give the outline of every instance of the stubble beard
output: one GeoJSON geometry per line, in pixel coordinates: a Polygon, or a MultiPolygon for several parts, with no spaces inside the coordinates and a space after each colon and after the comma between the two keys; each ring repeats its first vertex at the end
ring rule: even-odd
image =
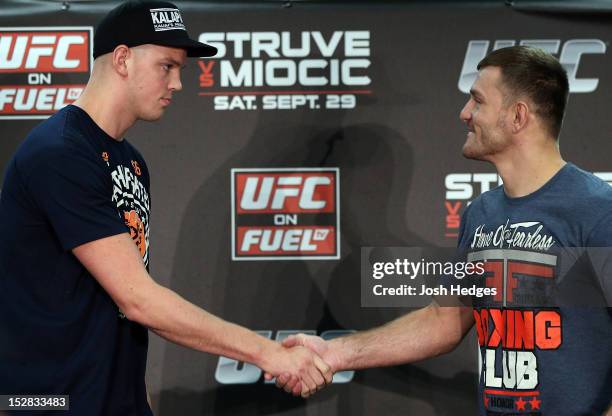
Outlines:
{"type": "Polygon", "coordinates": [[[501,134],[505,125],[502,117],[501,116],[496,125],[496,132],[491,132],[481,128],[481,130],[479,139],[476,138],[476,132],[472,133],[472,138],[467,139],[462,149],[463,156],[468,159],[483,161],[489,161],[490,157],[503,151],[507,146],[507,142],[501,134]]]}
{"type": "Polygon", "coordinates": [[[482,133],[478,139],[475,132],[472,132],[464,144],[462,149],[462,153],[465,158],[473,160],[485,160],[484,157],[489,153],[488,150],[486,135],[485,137],[482,133]]]}

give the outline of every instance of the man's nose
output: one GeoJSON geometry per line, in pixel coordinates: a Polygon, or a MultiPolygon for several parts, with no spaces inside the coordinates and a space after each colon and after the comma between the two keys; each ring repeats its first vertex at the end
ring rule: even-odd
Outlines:
{"type": "Polygon", "coordinates": [[[180,77],[180,74],[177,74],[177,75],[173,77],[169,86],[169,89],[176,91],[178,91],[182,90],[182,85],[180,77]]]}
{"type": "Polygon", "coordinates": [[[471,118],[471,114],[472,106],[471,104],[472,100],[470,99],[464,106],[460,113],[460,118],[463,122],[467,123],[471,118]]]}

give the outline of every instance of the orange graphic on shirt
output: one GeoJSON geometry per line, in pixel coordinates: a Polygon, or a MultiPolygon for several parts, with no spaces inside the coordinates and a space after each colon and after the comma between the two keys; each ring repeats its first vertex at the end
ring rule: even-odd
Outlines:
{"type": "Polygon", "coordinates": [[[139,165],[137,161],[132,160],[131,163],[137,176],[140,176],[141,174],[141,170],[139,165]]]}
{"type": "Polygon", "coordinates": [[[145,257],[144,256],[146,252],[146,242],[144,228],[143,224],[136,211],[132,210],[128,212],[124,210],[124,219],[126,224],[130,230],[130,234],[132,238],[135,242],[140,252],[141,256],[145,257]]]}
{"type": "Polygon", "coordinates": [[[102,157],[105,162],[108,162],[109,160],[109,154],[106,152],[102,152],[102,157]]]}

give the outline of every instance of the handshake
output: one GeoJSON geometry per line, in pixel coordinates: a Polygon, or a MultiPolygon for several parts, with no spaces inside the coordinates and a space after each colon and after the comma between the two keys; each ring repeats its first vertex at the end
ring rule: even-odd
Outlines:
{"type": "Polygon", "coordinates": [[[287,337],[274,353],[267,356],[262,366],[265,372],[265,379],[270,380],[276,377],[276,386],[295,396],[308,397],[332,382],[333,374],[341,369],[340,355],[337,347],[341,339],[326,341],[319,337],[301,334],[287,337]]]}

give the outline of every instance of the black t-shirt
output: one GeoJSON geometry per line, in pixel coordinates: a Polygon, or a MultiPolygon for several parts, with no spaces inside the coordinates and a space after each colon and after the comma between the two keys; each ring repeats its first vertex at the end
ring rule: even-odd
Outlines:
{"type": "Polygon", "coordinates": [[[88,415],[152,415],[146,399],[145,376],[148,336],[147,329],[125,318],[111,298],[72,253],[72,249],[87,242],[122,233],[130,233],[141,253],[147,268],[149,260],[149,177],[145,162],[139,152],[125,140],[117,141],[109,136],[79,107],[70,105],[36,127],[23,142],[8,165],[0,198],[0,394],[53,394],[70,396],[70,411],[61,414],[88,415]]]}

